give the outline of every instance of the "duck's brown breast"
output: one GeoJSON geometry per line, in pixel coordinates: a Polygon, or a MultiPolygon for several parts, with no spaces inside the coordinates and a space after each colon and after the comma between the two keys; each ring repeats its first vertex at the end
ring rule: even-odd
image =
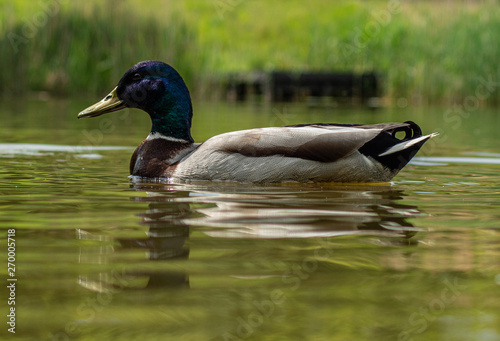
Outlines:
{"type": "Polygon", "coordinates": [[[158,138],[157,139],[145,140],[137,147],[132,156],[130,164],[130,174],[135,176],[148,177],[169,177],[175,169],[180,160],[194,149],[193,145],[189,142],[171,141],[166,139],[158,138]]]}

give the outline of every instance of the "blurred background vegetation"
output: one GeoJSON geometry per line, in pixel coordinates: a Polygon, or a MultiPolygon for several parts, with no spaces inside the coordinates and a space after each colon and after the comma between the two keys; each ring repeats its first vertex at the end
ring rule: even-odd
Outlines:
{"type": "Polygon", "coordinates": [[[384,78],[384,96],[389,99],[403,97],[419,103],[449,103],[463,100],[476,94],[481,82],[496,82],[486,96],[481,96],[481,105],[498,105],[500,101],[500,8],[498,1],[362,1],[288,0],[266,1],[262,0],[106,1],[91,0],[76,2],[64,0],[16,1],[0,0],[0,48],[1,52],[0,96],[16,96],[45,93],[54,96],[75,96],[104,95],[114,86],[129,67],[141,60],[158,59],[173,65],[185,79],[194,95],[205,99],[211,96],[213,80],[232,72],[287,70],[300,71],[378,71],[384,78]]]}

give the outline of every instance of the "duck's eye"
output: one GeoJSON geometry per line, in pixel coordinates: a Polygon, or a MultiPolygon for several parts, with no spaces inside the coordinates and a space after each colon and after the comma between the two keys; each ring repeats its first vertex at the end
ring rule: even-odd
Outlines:
{"type": "Polygon", "coordinates": [[[136,81],[142,79],[142,75],[139,73],[135,73],[132,77],[133,80],[136,81]]]}

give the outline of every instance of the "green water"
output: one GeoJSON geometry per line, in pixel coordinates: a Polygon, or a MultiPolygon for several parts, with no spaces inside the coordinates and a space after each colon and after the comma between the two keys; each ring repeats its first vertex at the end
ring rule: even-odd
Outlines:
{"type": "MultiPolygon", "coordinates": [[[[2,101],[0,140],[0,209],[2,278],[8,277],[7,233],[14,228],[15,240],[16,315],[15,336],[7,330],[8,290],[4,288],[0,305],[3,318],[0,337],[21,340],[414,340],[500,340],[500,246],[499,115],[496,110],[450,111],[446,108],[406,108],[372,111],[358,109],[310,108],[304,105],[236,105],[195,103],[193,135],[198,142],[221,132],[254,127],[312,122],[340,122],[363,123],[415,120],[426,133],[438,131],[440,135],[426,144],[416,159],[388,185],[258,185],[218,183],[175,184],[130,182],[127,167],[133,148],[148,134],[149,118],[139,111],[121,111],[94,119],[76,120],[76,113],[95,101],[2,101]]],[[[3,279],[3,287],[13,282],[3,279]]]]}

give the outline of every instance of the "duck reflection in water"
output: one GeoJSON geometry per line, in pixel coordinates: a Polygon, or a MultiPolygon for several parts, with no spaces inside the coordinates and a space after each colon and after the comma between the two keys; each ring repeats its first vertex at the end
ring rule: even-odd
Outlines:
{"type": "MultiPolygon", "coordinates": [[[[189,250],[185,243],[189,236],[189,226],[182,221],[192,213],[189,203],[177,202],[173,198],[187,197],[188,193],[182,191],[174,192],[168,191],[165,196],[159,196],[154,192],[148,193],[148,197],[136,196],[131,199],[135,201],[149,203],[149,209],[145,212],[135,214],[143,219],[141,223],[150,227],[144,238],[125,238],[121,237],[111,238],[79,230],[78,238],[84,240],[97,240],[102,242],[107,246],[91,247],[81,247],[80,252],[80,263],[106,264],[115,252],[133,249],[145,250],[150,261],[166,261],[187,260],[189,256],[189,250]],[[118,243],[118,247],[112,246],[118,243]]],[[[111,292],[124,289],[184,288],[189,287],[189,280],[185,271],[158,270],[151,271],[145,270],[138,271],[121,269],[123,270],[103,273],[96,275],[79,275],[79,283],[88,289],[100,292],[111,292]]],[[[141,191],[147,189],[142,187],[141,191]]]]}
{"type": "MultiPolygon", "coordinates": [[[[130,185],[134,191],[147,192],[147,196],[134,196],[131,200],[149,203],[148,211],[136,214],[142,218],[141,223],[150,227],[145,238],[112,238],[120,246],[103,249],[86,251],[82,248],[81,262],[96,263],[95,257],[101,263],[115,251],[130,249],[144,249],[151,261],[186,261],[189,257],[189,240],[190,228],[214,238],[259,239],[328,238],[361,235],[372,237],[368,240],[374,244],[398,246],[416,244],[412,237],[419,231],[406,219],[422,216],[415,206],[399,203],[405,196],[403,192],[388,185],[297,185],[246,185],[225,183],[177,184],[138,181],[130,185]]],[[[80,284],[91,290],[104,291],[118,287],[131,289],[174,288],[189,288],[189,275],[184,271],[164,270],[155,266],[155,270],[125,271],[118,275],[80,276],[80,284]]],[[[79,239],[95,239],[100,237],[80,231],[79,239]]]]}

